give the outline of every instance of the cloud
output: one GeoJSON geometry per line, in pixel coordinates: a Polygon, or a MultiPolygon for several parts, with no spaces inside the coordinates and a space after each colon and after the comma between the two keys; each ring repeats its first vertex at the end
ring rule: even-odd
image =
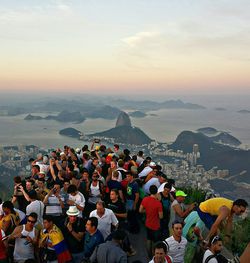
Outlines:
{"type": "Polygon", "coordinates": [[[18,23],[19,26],[21,22],[21,24],[24,23],[39,22],[51,20],[59,19],[66,16],[72,15],[73,11],[71,5],[62,1],[54,1],[48,4],[28,6],[17,7],[13,8],[3,8],[5,7],[0,8],[0,24],[13,24],[18,23]]]}
{"type": "Polygon", "coordinates": [[[122,39],[122,42],[129,46],[129,47],[134,48],[135,48],[148,42],[148,41],[151,42],[160,35],[158,32],[139,32],[133,36],[122,39]]]}

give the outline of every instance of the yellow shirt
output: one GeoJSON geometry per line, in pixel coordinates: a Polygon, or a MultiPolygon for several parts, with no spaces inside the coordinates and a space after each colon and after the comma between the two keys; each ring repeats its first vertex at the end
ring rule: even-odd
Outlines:
{"type": "Polygon", "coordinates": [[[211,215],[219,215],[219,209],[223,206],[225,206],[231,210],[231,209],[233,205],[233,201],[225,198],[217,197],[219,198],[212,198],[205,201],[201,203],[199,207],[201,211],[205,213],[209,213],[211,215]]]}

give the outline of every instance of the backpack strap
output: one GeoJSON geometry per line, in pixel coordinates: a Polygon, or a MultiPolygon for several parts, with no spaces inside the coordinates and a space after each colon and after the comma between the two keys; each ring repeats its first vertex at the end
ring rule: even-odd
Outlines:
{"type": "Polygon", "coordinates": [[[216,255],[211,255],[207,257],[204,263],[208,263],[212,258],[216,258],[216,255]]]}

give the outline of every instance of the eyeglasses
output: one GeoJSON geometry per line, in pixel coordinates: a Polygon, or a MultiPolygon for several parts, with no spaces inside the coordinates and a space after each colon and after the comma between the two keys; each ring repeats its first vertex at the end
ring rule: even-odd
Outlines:
{"type": "Polygon", "coordinates": [[[211,244],[213,244],[220,240],[221,240],[220,236],[216,235],[216,237],[215,235],[211,242],[211,244]]]}
{"type": "Polygon", "coordinates": [[[35,224],[37,222],[32,220],[27,219],[27,223],[28,222],[35,224]]]}

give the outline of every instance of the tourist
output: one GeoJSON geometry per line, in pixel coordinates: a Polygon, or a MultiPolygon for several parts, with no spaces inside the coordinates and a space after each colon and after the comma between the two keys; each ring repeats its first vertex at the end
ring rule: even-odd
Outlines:
{"type": "Polygon", "coordinates": [[[10,201],[6,201],[2,204],[2,208],[4,215],[0,221],[0,230],[1,228],[4,232],[6,236],[10,235],[18,224],[20,223],[20,218],[18,212],[15,211],[13,203],[10,201]]]}
{"type": "Polygon", "coordinates": [[[30,200],[30,204],[26,207],[26,214],[27,216],[31,214],[32,213],[36,213],[37,216],[36,225],[39,229],[42,227],[43,219],[44,207],[44,203],[42,201],[38,200],[37,199],[37,192],[34,190],[33,190],[28,193],[28,195],[30,200]]]}
{"type": "Polygon", "coordinates": [[[168,251],[169,256],[171,256],[173,260],[173,263],[184,263],[184,258],[187,241],[182,235],[182,231],[183,225],[181,222],[175,221],[172,223],[172,227],[173,235],[166,239],[165,241],[167,244],[169,248],[169,253],[168,251]]]}
{"type": "Polygon", "coordinates": [[[118,226],[118,221],[115,215],[111,209],[105,208],[105,203],[102,201],[98,201],[96,204],[96,210],[95,210],[90,213],[90,217],[96,217],[98,220],[98,228],[102,234],[104,238],[104,241],[111,233],[111,227],[115,228],[115,230],[118,226]]]}
{"type": "Polygon", "coordinates": [[[27,223],[16,227],[13,232],[9,237],[9,241],[14,240],[15,240],[14,251],[14,261],[18,263],[20,262],[21,263],[29,259],[35,259],[35,248],[37,244],[39,231],[35,228],[35,225],[37,221],[37,215],[36,213],[32,213],[27,216],[27,223]]]}
{"type": "Polygon", "coordinates": [[[67,203],[70,206],[76,206],[77,208],[80,212],[78,216],[81,217],[83,217],[83,213],[85,205],[85,198],[82,193],[80,193],[75,185],[71,184],[68,188],[68,192],[69,196],[67,203]]]}
{"type": "Polygon", "coordinates": [[[243,199],[239,199],[235,201],[220,197],[212,198],[205,201],[200,204],[197,210],[199,216],[209,230],[209,232],[205,240],[207,243],[211,235],[218,234],[219,227],[224,220],[226,220],[225,232],[226,241],[229,241],[231,238],[231,234],[233,222],[233,216],[235,215],[239,216],[245,213],[248,203],[243,199]]]}
{"type": "Polygon", "coordinates": [[[128,226],[128,230],[132,233],[139,233],[139,225],[137,217],[137,207],[139,200],[139,186],[137,182],[135,181],[133,175],[130,173],[132,172],[128,172],[126,176],[127,182],[128,182],[126,190],[126,204],[127,214],[128,226]]]}
{"type": "Polygon", "coordinates": [[[162,204],[163,208],[163,219],[162,217],[160,222],[161,226],[161,240],[165,240],[168,236],[169,238],[169,227],[171,208],[171,204],[174,199],[171,193],[170,193],[172,186],[170,183],[164,183],[163,189],[164,190],[158,193],[158,197],[162,204]]]}
{"type": "Polygon", "coordinates": [[[57,226],[60,226],[62,222],[61,222],[63,218],[63,214],[64,202],[63,198],[60,194],[60,185],[58,184],[54,184],[54,186],[49,192],[46,196],[43,202],[45,206],[45,215],[49,215],[52,216],[54,221],[57,226]]]}
{"type": "Polygon", "coordinates": [[[172,263],[173,261],[171,257],[167,254],[168,252],[168,248],[166,243],[159,241],[161,242],[157,242],[154,246],[154,256],[152,260],[148,263],[172,263]]]}
{"type": "Polygon", "coordinates": [[[97,171],[94,171],[92,175],[92,180],[89,186],[89,191],[88,206],[89,212],[93,211],[96,207],[96,203],[101,200],[104,196],[104,187],[103,183],[99,180],[98,181],[99,175],[97,171]]]}
{"type": "Polygon", "coordinates": [[[41,256],[43,261],[46,260],[47,262],[54,263],[58,262],[59,263],[63,263],[70,262],[72,258],[70,253],[68,249],[62,233],[60,229],[53,223],[53,217],[50,215],[45,215],[44,218],[43,222],[44,228],[41,232],[40,235],[39,243],[39,247],[41,251],[41,256]]]}
{"type": "Polygon", "coordinates": [[[104,239],[102,233],[97,229],[98,225],[98,219],[95,217],[89,217],[89,218],[86,223],[86,231],[84,237],[84,259],[89,259],[89,258],[92,254],[95,248],[100,244],[104,242],[104,239]]]}
{"type": "Polygon", "coordinates": [[[68,247],[73,259],[73,263],[80,263],[81,261],[84,257],[84,243],[83,239],[85,230],[85,224],[84,220],[80,217],[79,218],[80,211],[78,210],[76,206],[70,206],[66,213],[67,214],[67,218],[65,220],[63,230],[64,237],[68,246],[68,247]]]}
{"type": "Polygon", "coordinates": [[[126,236],[124,232],[120,230],[116,230],[112,235],[112,240],[105,243],[99,245],[95,250],[90,258],[90,262],[107,263],[128,263],[127,254],[122,250],[121,246],[125,237],[126,236]]]}
{"type": "Polygon", "coordinates": [[[172,207],[174,214],[174,221],[177,221],[183,223],[187,215],[193,210],[196,205],[196,203],[193,203],[188,206],[187,208],[185,204],[184,205],[185,197],[187,196],[184,191],[178,190],[175,194],[176,198],[173,202],[171,207],[172,207]]]}
{"type": "Polygon", "coordinates": [[[160,201],[157,198],[157,190],[158,190],[157,186],[153,185],[151,185],[149,191],[150,189],[150,196],[144,197],[141,203],[139,210],[140,213],[146,213],[146,219],[145,224],[147,232],[147,248],[149,257],[152,257],[153,244],[159,240],[160,238],[160,219],[162,219],[163,215],[162,205],[160,201]]]}
{"type": "Polygon", "coordinates": [[[221,237],[217,235],[213,235],[215,236],[211,236],[209,242],[208,247],[209,247],[205,252],[204,254],[202,263],[218,263],[218,260],[216,258],[217,255],[222,251],[223,245],[221,237]]]}

